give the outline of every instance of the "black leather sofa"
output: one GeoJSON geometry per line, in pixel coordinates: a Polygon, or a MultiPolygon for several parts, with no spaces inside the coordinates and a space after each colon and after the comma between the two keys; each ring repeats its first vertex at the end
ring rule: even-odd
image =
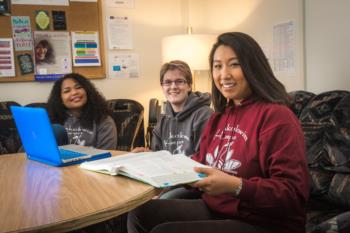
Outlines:
{"type": "Polygon", "coordinates": [[[306,233],[350,233],[350,91],[337,91],[325,92],[317,95],[304,91],[297,91],[289,93],[291,97],[291,108],[300,120],[305,136],[308,162],[310,175],[311,189],[310,200],[307,207],[307,216],[306,233]]]}

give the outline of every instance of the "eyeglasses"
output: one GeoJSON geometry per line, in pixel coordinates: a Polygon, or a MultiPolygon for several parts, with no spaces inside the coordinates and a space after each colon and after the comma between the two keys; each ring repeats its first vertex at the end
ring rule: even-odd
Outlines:
{"type": "Polygon", "coordinates": [[[178,79],[173,81],[169,80],[166,80],[161,83],[162,86],[167,86],[167,87],[172,85],[173,82],[176,86],[182,86],[186,84],[187,82],[186,80],[182,79],[178,79]]]}

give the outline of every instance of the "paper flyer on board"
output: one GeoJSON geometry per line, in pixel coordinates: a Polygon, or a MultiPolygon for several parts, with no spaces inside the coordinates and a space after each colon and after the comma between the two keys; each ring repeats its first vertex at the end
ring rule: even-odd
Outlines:
{"type": "Polygon", "coordinates": [[[139,69],[139,58],[138,54],[134,53],[109,52],[109,76],[112,78],[138,78],[140,74],[139,69]]]}
{"type": "Polygon", "coordinates": [[[107,27],[108,39],[109,49],[133,49],[132,40],[132,36],[130,19],[128,17],[114,16],[110,16],[108,17],[107,18],[107,27]]]}
{"type": "Polygon", "coordinates": [[[35,79],[38,81],[47,81],[56,80],[61,77],[68,73],[72,72],[71,48],[69,32],[61,32],[39,31],[34,31],[34,51],[35,73],[35,79]]]}
{"type": "Polygon", "coordinates": [[[14,46],[16,51],[21,51],[32,50],[33,48],[33,41],[30,20],[29,16],[11,16],[12,30],[12,32],[14,40],[14,46]]]}
{"type": "Polygon", "coordinates": [[[26,53],[24,54],[19,54],[17,55],[17,59],[21,74],[23,75],[30,74],[34,73],[34,66],[31,54],[26,53]]]}
{"type": "Polygon", "coordinates": [[[100,52],[99,37],[98,32],[78,31],[76,32],[72,32],[72,42],[73,62],[73,66],[101,66],[100,52]]]}
{"type": "Polygon", "coordinates": [[[0,77],[14,77],[15,75],[15,68],[14,57],[13,46],[13,42],[11,38],[0,38],[0,77]]]}
{"type": "Polygon", "coordinates": [[[97,0],[70,0],[70,2],[97,2],[97,0]]]}
{"type": "Polygon", "coordinates": [[[97,2],[97,0],[70,0],[70,2],[97,2]]]}
{"type": "Polygon", "coordinates": [[[0,0],[0,15],[5,15],[7,16],[11,14],[11,1],[9,0],[0,0]]]}
{"type": "Polygon", "coordinates": [[[12,4],[16,4],[31,5],[58,5],[67,6],[69,5],[69,1],[67,0],[12,0],[12,4]]]}
{"type": "Polygon", "coordinates": [[[279,73],[283,73],[289,75],[294,75],[296,68],[296,45],[295,24],[293,21],[277,24],[273,26],[273,68],[275,72],[279,73]]]}
{"type": "Polygon", "coordinates": [[[106,0],[106,5],[107,7],[124,8],[134,8],[134,0],[106,0]]]}

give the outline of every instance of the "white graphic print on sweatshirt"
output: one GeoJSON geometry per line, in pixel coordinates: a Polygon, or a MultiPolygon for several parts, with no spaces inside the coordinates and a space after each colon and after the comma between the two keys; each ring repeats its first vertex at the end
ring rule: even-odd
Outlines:
{"type": "Polygon", "coordinates": [[[167,139],[163,140],[164,146],[166,148],[175,148],[171,151],[169,151],[173,154],[185,154],[184,145],[188,143],[189,143],[190,140],[188,136],[183,134],[181,130],[180,132],[176,134],[172,134],[172,132],[169,132],[169,136],[167,139]]]}
{"type": "Polygon", "coordinates": [[[92,131],[84,128],[78,127],[79,128],[74,128],[68,127],[66,129],[70,144],[74,144],[84,146],[86,145],[86,139],[87,135],[90,135],[90,138],[93,133],[92,131]]]}
{"type": "Polygon", "coordinates": [[[238,124],[235,128],[229,124],[223,129],[218,129],[215,134],[213,140],[214,143],[217,143],[213,152],[214,153],[208,152],[206,155],[206,161],[209,166],[222,170],[226,172],[235,174],[238,172],[234,171],[241,166],[241,162],[233,157],[239,158],[237,157],[241,157],[234,152],[233,146],[238,137],[242,137],[245,142],[248,140],[248,136],[244,131],[240,129],[238,124]]]}

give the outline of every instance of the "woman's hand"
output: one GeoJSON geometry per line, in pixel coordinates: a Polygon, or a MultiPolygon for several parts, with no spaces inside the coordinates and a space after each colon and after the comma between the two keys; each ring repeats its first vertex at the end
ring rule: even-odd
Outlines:
{"type": "Polygon", "coordinates": [[[150,152],[151,150],[147,147],[136,147],[130,152],[134,153],[145,152],[150,152]]]}
{"type": "Polygon", "coordinates": [[[224,172],[217,169],[211,168],[207,168],[197,167],[194,169],[197,173],[201,173],[206,175],[207,177],[204,178],[192,184],[192,186],[198,188],[203,191],[211,195],[217,195],[226,193],[229,194],[235,194],[234,190],[240,185],[241,179],[237,177],[233,176],[230,175],[224,172]]]}

